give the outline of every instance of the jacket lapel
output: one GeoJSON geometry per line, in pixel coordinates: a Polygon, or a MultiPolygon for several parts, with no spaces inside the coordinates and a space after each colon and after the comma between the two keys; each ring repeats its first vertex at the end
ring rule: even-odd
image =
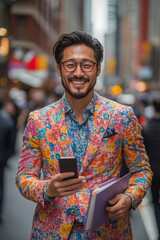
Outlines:
{"type": "Polygon", "coordinates": [[[107,129],[110,124],[113,112],[113,108],[110,108],[110,105],[106,106],[106,100],[102,100],[104,99],[100,97],[98,97],[95,104],[95,110],[93,123],[91,131],[91,134],[89,138],[88,145],[85,156],[83,160],[82,167],[80,173],[83,173],[86,168],[94,157],[103,138],[103,136],[107,129]]]}
{"type": "Polygon", "coordinates": [[[53,136],[56,140],[58,144],[61,149],[61,152],[58,153],[62,156],[73,156],[73,152],[72,149],[71,144],[67,130],[67,128],[65,120],[65,116],[64,105],[62,100],[61,100],[55,104],[48,113],[48,115],[51,125],[53,136]]]}

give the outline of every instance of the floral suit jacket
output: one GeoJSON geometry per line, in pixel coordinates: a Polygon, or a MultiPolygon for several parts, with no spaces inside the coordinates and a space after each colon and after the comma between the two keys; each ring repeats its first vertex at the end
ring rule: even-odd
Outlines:
{"type": "MultiPolygon", "coordinates": [[[[21,193],[24,197],[37,203],[33,219],[32,234],[31,239],[68,239],[75,217],[77,204],[82,215],[86,215],[90,193],[90,189],[98,184],[115,177],[119,178],[123,158],[131,172],[131,176],[128,188],[125,193],[131,196],[133,209],[137,208],[151,183],[152,174],[143,143],[143,139],[141,135],[141,129],[131,108],[117,103],[102,97],[98,95],[95,104],[95,110],[93,124],[91,128],[92,133],[89,138],[88,145],[81,170],[79,174],[85,176],[87,182],[83,189],[73,195],[61,198],[55,198],[52,203],[45,202],[43,196],[43,190],[45,185],[55,174],[59,173],[59,164],[58,160],[60,156],[73,156],[71,145],[66,126],[63,99],[39,110],[34,111],[30,114],[23,138],[23,146],[22,150],[16,178],[16,183],[21,193]],[[106,135],[108,129],[114,129],[117,134],[106,135]],[[41,177],[41,168],[43,173],[43,180],[41,177]]],[[[97,232],[105,234],[105,238],[98,237],[94,239],[132,239],[132,236],[130,227],[129,216],[127,216],[120,221],[109,221],[98,228],[97,232]]]]}

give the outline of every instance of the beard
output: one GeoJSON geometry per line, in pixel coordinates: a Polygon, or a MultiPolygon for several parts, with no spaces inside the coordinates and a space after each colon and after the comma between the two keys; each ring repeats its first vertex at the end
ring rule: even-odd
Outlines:
{"type": "MultiPolygon", "coordinates": [[[[80,92],[80,90],[82,89],[78,88],[77,87],[78,91],[77,93],[72,92],[66,83],[64,82],[63,77],[61,78],[62,84],[64,88],[73,98],[80,99],[85,97],[91,92],[94,87],[96,83],[96,79],[90,83],[87,90],[85,91],[87,92],[80,92]]],[[[71,82],[73,78],[75,81],[75,79],[80,80],[86,80],[84,81],[89,82],[90,80],[89,78],[85,78],[79,77],[81,78],[74,77],[72,78],[68,78],[68,81],[71,82]]]]}

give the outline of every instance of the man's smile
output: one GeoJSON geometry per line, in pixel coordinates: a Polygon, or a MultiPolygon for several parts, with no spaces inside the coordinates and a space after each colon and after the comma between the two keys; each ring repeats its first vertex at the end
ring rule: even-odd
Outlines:
{"type": "Polygon", "coordinates": [[[72,78],[68,78],[68,81],[73,83],[76,84],[83,84],[90,81],[90,79],[88,78],[82,78],[70,77],[72,78]]]}

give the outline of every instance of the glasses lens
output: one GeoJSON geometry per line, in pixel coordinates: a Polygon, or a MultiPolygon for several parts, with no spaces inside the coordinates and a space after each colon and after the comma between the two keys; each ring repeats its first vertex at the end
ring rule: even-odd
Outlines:
{"type": "Polygon", "coordinates": [[[63,64],[66,71],[70,72],[75,71],[76,67],[76,63],[71,61],[67,61],[69,62],[66,62],[63,64]]]}
{"type": "Polygon", "coordinates": [[[67,61],[63,63],[62,63],[64,67],[67,72],[72,72],[76,70],[77,64],[80,64],[82,71],[87,72],[93,71],[92,70],[93,68],[95,63],[91,61],[84,61],[79,63],[77,62],[71,61],[67,61]]]}
{"type": "Polygon", "coordinates": [[[86,61],[82,62],[82,70],[86,72],[88,72],[92,71],[93,67],[94,67],[94,63],[90,61],[86,61]]]}

